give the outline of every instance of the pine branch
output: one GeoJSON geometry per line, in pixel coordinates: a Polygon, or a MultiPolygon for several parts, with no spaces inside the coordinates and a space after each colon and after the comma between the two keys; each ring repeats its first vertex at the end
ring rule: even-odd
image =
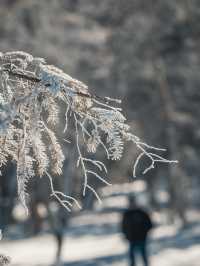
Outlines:
{"type": "Polygon", "coordinates": [[[87,85],[71,77],[55,66],[47,65],[43,59],[39,58],[35,58],[31,55],[26,53],[16,52],[0,53],[0,167],[6,164],[9,157],[16,162],[17,166],[18,194],[21,201],[26,209],[26,184],[28,180],[38,174],[41,176],[46,175],[49,179],[52,196],[59,201],[62,206],[69,210],[73,207],[73,203],[78,204],[76,200],[70,196],[65,195],[61,192],[54,190],[51,174],[61,174],[65,157],[55,129],[51,126],[59,122],[63,127],[63,132],[66,134],[69,119],[72,119],[75,126],[76,144],[78,155],[77,166],[80,166],[83,174],[83,193],[84,197],[88,190],[92,192],[100,202],[100,198],[94,187],[90,183],[90,177],[95,178],[103,184],[110,185],[104,176],[107,172],[106,166],[103,162],[83,156],[82,149],[86,149],[90,153],[96,153],[99,146],[103,147],[107,159],[116,160],[120,160],[123,155],[125,141],[133,142],[139,151],[139,155],[134,163],[133,170],[133,176],[136,176],[137,167],[141,160],[144,156],[150,159],[150,165],[142,172],[144,174],[154,167],[156,163],[176,163],[177,161],[169,160],[158,154],[162,149],[151,146],[143,142],[131,132],[129,125],[128,125],[120,107],[113,106],[112,103],[120,103],[121,101],[106,97],[100,97],[97,95],[89,93],[87,85]],[[62,121],[58,114],[59,112],[59,104],[62,100],[66,107],[65,117],[65,121],[62,121]],[[49,143],[45,144],[44,139],[48,139],[49,143]]]}
{"type": "MultiPolygon", "coordinates": [[[[8,64],[1,69],[1,71],[6,72],[12,77],[12,76],[17,78],[26,80],[30,81],[34,83],[40,83],[43,81],[37,77],[31,76],[30,72],[29,74],[17,72],[17,70],[16,69],[12,69],[12,64],[8,64]]],[[[94,99],[101,101],[107,104],[108,104],[111,102],[121,103],[121,100],[117,99],[115,99],[108,97],[100,97],[100,96],[93,93],[94,94],[80,92],[76,91],[73,92],[73,94],[78,96],[87,98],[94,99]]],[[[48,83],[44,85],[47,87],[51,86],[50,82],[48,85],[48,83]]],[[[72,80],[70,84],[69,82],[69,86],[73,86],[73,82],[72,80]]]]}

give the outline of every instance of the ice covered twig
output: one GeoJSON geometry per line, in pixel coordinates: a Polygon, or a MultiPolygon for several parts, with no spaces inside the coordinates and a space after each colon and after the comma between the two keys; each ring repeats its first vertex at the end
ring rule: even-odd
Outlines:
{"type": "Polygon", "coordinates": [[[74,197],[66,195],[62,192],[61,191],[57,191],[54,189],[53,180],[51,176],[48,172],[45,172],[47,177],[48,177],[50,185],[51,193],[50,197],[51,196],[54,197],[63,207],[69,211],[71,211],[72,207],[74,202],[76,206],[80,209],[81,209],[81,207],[79,203],[74,197]]]}
{"type": "Polygon", "coordinates": [[[75,138],[78,155],[77,165],[81,167],[83,176],[83,196],[88,189],[100,200],[100,198],[95,189],[89,181],[89,178],[95,178],[104,184],[108,185],[110,184],[104,176],[107,172],[105,164],[97,160],[84,156],[81,151],[84,147],[88,153],[95,153],[99,147],[103,147],[107,158],[113,160],[120,160],[123,155],[125,142],[129,141],[133,142],[140,153],[135,162],[133,168],[133,174],[135,177],[137,168],[143,156],[150,158],[150,165],[144,170],[144,174],[154,167],[156,163],[175,163],[176,161],[166,159],[159,155],[160,149],[148,145],[144,143],[136,136],[132,133],[130,127],[126,124],[126,119],[122,114],[121,108],[113,105],[120,104],[120,100],[116,100],[108,97],[103,98],[89,92],[87,85],[71,77],[58,68],[47,64],[44,59],[36,58],[29,54],[17,51],[17,52],[0,53],[0,168],[7,163],[10,158],[16,162],[17,166],[18,193],[21,200],[26,208],[26,184],[29,179],[36,175],[42,176],[47,175],[50,181],[50,185],[52,194],[64,207],[70,210],[73,203],[78,205],[75,199],[58,191],[55,191],[53,187],[52,174],[61,174],[63,164],[65,157],[60,142],[57,137],[56,131],[53,126],[57,123],[63,124],[63,130],[66,135],[69,118],[73,120],[75,127],[75,138]],[[59,104],[61,100],[66,106],[65,118],[63,122],[59,115],[59,104]],[[48,146],[44,140],[43,139],[48,139],[48,146]]]}

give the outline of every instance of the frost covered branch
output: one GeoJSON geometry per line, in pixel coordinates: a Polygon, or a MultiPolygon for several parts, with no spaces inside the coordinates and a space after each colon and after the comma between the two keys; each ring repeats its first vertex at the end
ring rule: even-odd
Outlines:
{"type": "Polygon", "coordinates": [[[54,197],[63,207],[69,211],[71,211],[71,209],[73,205],[74,202],[79,209],[81,208],[81,207],[77,200],[73,197],[66,195],[60,191],[56,191],[54,188],[53,184],[53,180],[51,176],[48,172],[45,172],[47,177],[48,177],[50,184],[51,194],[50,196],[54,197]]]}
{"type": "MultiPolygon", "coordinates": [[[[98,168],[99,171],[107,173],[107,169],[105,165],[105,164],[100,161],[90,159],[86,158],[83,157],[80,148],[79,143],[79,139],[78,122],[81,126],[81,130],[84,135],[85,131],[90,138],[91,136],[80,121],[79,122],[75,114],[74,115],[75,122],[76,138],[76,143],[78,154],[77,167],[78,167],[80,163],[83,170],[84,178],[83,195],[84,197],[88,188],[95,196],[100,203],[101,201],[99,196],[97,193],[94,188],[91,187],[88,183],[88,176],[89,174],[94,176],[98,179],[103,183],[107,185],[111,185],[108,181],[97,173],[88,169],[86,165],[88,163],[92,164],[94,167],[98,168]]],[[[96,151],[94,146],[90,148],[90,144],[87,140],[87,144],[90,150],[90,151],[94,152],[96,151]]],[[[85,141],[85,136],[84,139],[85,141]]]]}
{"type": "Polygon", "coordinates": [[[81,151],[85,147],[88,153],[96,153],[98,147],[102,147],[108,159],[115,160],[120,160],[123,154],[124,148],[124,143],[128,141],[133,142],[139,151],[139,155],[136,160],[133,167],[133,176],[136,176],[137,167],[143,157],[145,156],[150,159],[150,166],[144,170],[144,174],[154,167],[156,163],[160,162],[165,163],[173,163],[177,161],[171,161],[159,155],[158,151],[163,151],[163,149],[155,148],[144,143],[130,131],[130,127],[126,123],[120,107],[111,106],[112,103],[119,104],[120,100],[112,99],[108,97],[102,98],[96,95],[89,93],[88,88],[85,84],[73,78],[54,66],[47,65],[43,59],[39,58],[35,58],[31,55],[23,52],[9,52],[7,53],[0,53],[0,169],[10,159],[14,160],[17,166],[18,195],[22,203],[26,208],[26,185],[29,179],[36,175],[42,176],[47,175],[50,182],[51,193],[64,207],[70,210],[74,202],[79,206],[77,201],[73,198],[62,193],[54,190],[51,174],[61,174],[65,157],[60,144],[56,135],[56,131],[54,126],[57,122],[62,124],[64,134],[67,134],[68,122],[70,118],[74,124],[76,136],[76,146],[78,154],[77,166],[81,167],[84,179],[83,184],[83,195],[85,195],[87,190],[91,191],[99,201],[99,196],[89,181],[90,177],[96,178],[101,182],[107,185],[111,185],[104,176],[107,172],[106,165],[102,162],[85,157],[81,151]],[[63,102],[66,107],[65,117],[65,121],[60,121],[59,114],[59,102],[63,102]]]}
{"type": "Polygon", "coordinates": [[[0,265],[2,265],[0,266],[9,265],[11,260],[10,257],[0,254],[0,265]]]}

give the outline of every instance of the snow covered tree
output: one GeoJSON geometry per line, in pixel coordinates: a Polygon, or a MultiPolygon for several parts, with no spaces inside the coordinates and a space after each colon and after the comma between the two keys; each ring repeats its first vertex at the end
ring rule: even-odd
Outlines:
{"type": "Polygon", "coordinates": [[[94,187],[90,184],[91,175],[107,185],[111,185],[106,179],[107,169],[104,163],[86,156],[87,153],[96,153],[97,148],[103,148],[107,159],[118,160],[122,157],[124,148],[124,143],[128,141],[133,142],[139,151],[139,154],[133,166],[133,176],[136,176],[137,166],[141,159],[145,156],[149,159],[149,165],[143,172],[144,174],[154,167],[156,162],[169,163],[177,162],[166,159],[160,154],[164,149],[151,146],[143,142],[131,132],[130,128],[118,105],[120,101],[108,97],[102,98],[89,92],[88,87],[83,83],[71,77],[55,66],[47,65],[44,59],[39,58],[35,58],[31,55],[23,52],[14,52],[0,53],[0,167],[7,164],[8,160],[12,160],[16,162],[17,168],[17,175],[18,191],[19,199],[27,210],[26,195],[26,185],[28,180],[36,176],[48,176],[52,195],[70,212],[74,202],[80,208],[78,201],[72,197],[54,189],[52,174],[61,174],[65,156],[56,134],[54,127],[57,122],[63,124],[63,131],[67,136],[67,129],[69,120],[71,119],[75,134],[75,142],[78,156],[76,166],[81,168],[83,176],[83,196],[89,189],[99,201],[100,199],[94,187]],[[66,109],[64,122],[59,115],[60,103],[64,103],[66,109]]]}

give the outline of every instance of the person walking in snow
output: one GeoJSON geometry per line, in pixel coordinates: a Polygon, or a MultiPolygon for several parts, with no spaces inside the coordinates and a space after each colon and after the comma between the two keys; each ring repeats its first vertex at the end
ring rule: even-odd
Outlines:
{"type": "Polygon", "coordinates": [[[129,198],[129,208],[124,212],[122,220],[122,231],[126,239],[128,240],[129,244],[129,250],[130,266],[135,266],[135,253],[139,254],[142,258],[144,265],[145,266],[149,266],[147,250],[147,237],[149,232],[152,228],[153,226],[150,217],[146,211],[136,205],[135,199],[134,195],[129,198]]]}

